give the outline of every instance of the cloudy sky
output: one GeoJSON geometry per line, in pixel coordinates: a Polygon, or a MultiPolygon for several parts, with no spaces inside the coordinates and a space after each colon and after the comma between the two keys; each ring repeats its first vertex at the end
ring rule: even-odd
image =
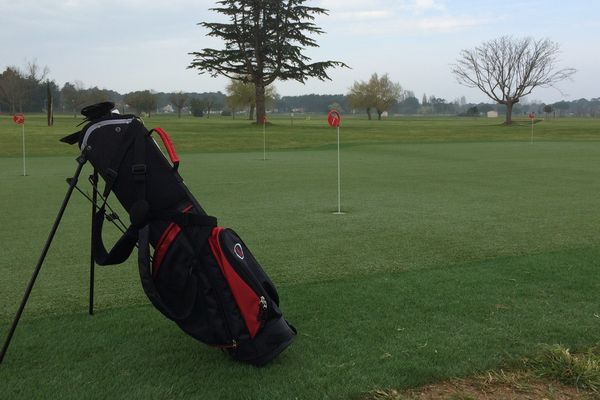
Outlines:
{"type": "MultiPolygon", "coordinates": [[[[327,32],[318,38],[321,48],[308,50],[307,54],[315,60],[341,60],[352,68],[331,70],[331,81],[310,80],[304,85],[293,82],[279,82],[275,85],[281,95],[345,93],[355,80],[367,80],[372,73],[387,73],[404,88],[414,91],[419,100],[424,93],[451,100],[464,95],[468,101],[481,101],[486,99],[477,90],[459,86],[449,71],[461,49],[473,48],[482,42],[503,35],[549,38],[561,45],[560,65],[578,69],[572,81],[560,84],[561,93],[554,89],[536,89],[529,99],[550,102],[565,99],[600,97],[600,0],[493,0],[309,0],[308,4],[327,8],[330,15],[318,17],[316,23],[327,32]]],[[[148,89],[159,91],[223,91],[227,81],[185,69],[192,59],[188,52],[221,45],[217,40],[209,38],[197,22],[219,20],[220,16],[208,10],[216,2],[207,0],[0,0],[0,71],[11,65],[22,67],[33,60],[50,68],[50,77],[62,86],[65,82],[81,81],[86,87],[95,86],[125,92],[148,89]]]]}

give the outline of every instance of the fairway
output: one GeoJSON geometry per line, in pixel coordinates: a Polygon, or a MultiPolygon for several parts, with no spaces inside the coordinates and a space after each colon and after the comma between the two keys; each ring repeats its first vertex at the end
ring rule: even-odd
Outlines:
{"type": "MultiPolygon", "coordinates": [[[[182,151],[180,172],[193,193],[209,213],[240,234],[278,287],[285,316],[300,331],[295,343],[267,368],[259,369],[231,362],[223,354],[189,338],[150,305],[140,286],[135,257],[120,266],[97,268],[96,316],[87,316],[90,204],[75,192],[0,372],[0,392],[10,399],[55,398],[346,399],[374,389],[408,387],[485,370],[535,352],[539,345],[559,343],[575,348],[597,344],[600,325],[598,262],[600,258],[600,122],[596,120],[554,120],[535,124],[536,141],[531,145],[529,124],[507,128],[483,119],[454,119],[367,121],[349,119],[342,124],[342,209],[346,215],[333,215],[337,207],[337,165],[334,130],[325,128],[323,116],[293,124],[283,118],[266,127],[269,143],[267,161],[262,161],[262,130],[244,121],[155,118],[145,121],[148,126],[163,125],[182,151]]],[[[4,338],[67,187],[64,179],[74,172],[76,150],[55,142],[58,137],[74,131],[75,119],[63,117],[54,128],[43,128],[41,118],[29,125],[32,148],[27,177],[22,177],[18,130],[2,119],[0,160],[0,238],[4,246],[0,258],[0,336],[4,338]]],[[[79,186],[90,191],[85,178],[79,186]]]]}

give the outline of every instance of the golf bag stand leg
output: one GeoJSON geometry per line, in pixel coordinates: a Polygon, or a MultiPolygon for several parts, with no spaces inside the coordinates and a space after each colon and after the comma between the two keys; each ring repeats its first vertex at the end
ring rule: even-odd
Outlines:
{"type": "Polygon", "coordinates": [[[69,187],[65,196],[62,204],[50,232],[32,276],[27,287],[17,312],[15,316],[4,344],[0,353],[0,364],[1,364],[7,351],[19,321],[30,295],[36,280],[59,225],[72,193],[76,185],[82,169],[87,160],[85,155],[86,151],[84,150],[81,155],[77,158],[78,166],[72,178],[68,178],[67,180],[69,187]]]}
{"type": "MultiPolygon", "coordinates": [[[[91,243],[90,258],[90,278],[89,301],[89,307],[88,311],[89,315],[94,315],[94,289],[95,267],[93,237],[91,243]]],[[[98,177],[98,173],[96,169],[94,169],[93,174],[89,176],[92,184],[92,226],[94,222],[94,218],[96,211],[97,207],[98,189],[97,191],[98,177]]]]}

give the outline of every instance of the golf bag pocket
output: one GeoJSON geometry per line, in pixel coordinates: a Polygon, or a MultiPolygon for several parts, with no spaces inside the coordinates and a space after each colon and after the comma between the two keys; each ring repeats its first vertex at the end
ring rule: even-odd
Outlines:
{"type": "Polygon", "coordinates": [[[165,230],[157,243],[152,262],[152,277],[157,290],[166,306],[158,309],[168,317],[175,320],[182,320],[187,318],[193,310],[198,289],[197,276],[193,272],[193,265],[195,261],[194,254],[186,249],[185,237],[180,237],[181,228],[172,222],[165,230]]]}
{"type": "Polygon", "coordinates": [[[234,300],[239,312],[231,315],[237,316],[238,320],[233,322],[234,326],[242,325],[239,336],[235,339],[235,345],[227,350],[233,358],[259,366],[264,365],[275,357],[292,342],[296,334],[295,328],[287,323],[279,308],[279,297],[274,285],[243,241],[233,230],[226,228],[214,227],[208,239],[210,250],[219,267],[221,274],[227,282],[228,290],[234,300]]]}
{"type": "Polygon", "coordinates": [[[152,266],[152,279],[157,292],[147,291],[148,297],[163,314],[174,321],[188,334],[210,345],[224,349],[235,359],[257,365],[262,365],[274,358],[291,343],[295,335],[295,329],[285,321],[279,308],[279,297],[272,282],[240,237],[233,230],[215,226],[209,230],[194,228],[182,228],[176,224],[171,224],[165,229],[156,245],[152,266]]]}
{"type": "Polygon", "coordinates": [[[233,230],[217,227],[212,230],[211,235],[208,240],[212,254],[217,262],[221,272],[225,278],[234,299],[239,309],[251,339],[254,338],[266,320],[273,307],[278,301],[277,295],[273,285],[247,247],[233,230]]]}

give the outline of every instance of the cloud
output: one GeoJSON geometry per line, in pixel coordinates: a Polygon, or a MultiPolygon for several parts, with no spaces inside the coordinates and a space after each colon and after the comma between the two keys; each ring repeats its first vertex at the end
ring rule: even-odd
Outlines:
{"type": "Polygon", "coordinates": [[[360,10],[358,11],[345,11],[335,14],[336,18],[358,21],[389,18],[393,16],[392,12],[384,10],[360,10]]]}
{"type": "Polygon", "coordinates": [[[347,25],[342,29],[345,33],[363,36],[391,36],[401,34],[435,34],[455,32],[483,26],[492,22],[492,19],[466,16],[434,16],[421,18],[407,17],[380,20],[375,25],[366,21],[358,21],[351,25],[347,25]]]}
{"type": "Polygon", "coordinates": [[[433,32],[448,32],[466,29],[484,25],[490,22],[490,20],[486,18],[467,17],[449,16],[441,16],[435,17],[423,18],[416,21],[416,26],[420,31],[433,32]]]}
{"type": "Polygon", "coordinates": [[[445,9],[445,6],[438,0],[415,0],[413,5],[408,8],[412,9],[415,13],[421,13],[429,11],[441,11],[445,9]]]}
{"type": "Polygon", "coordinates": [[[321,0],[318,5],[330,10],[330,16],[322,20],[329,32],[336,30],[342,32],[346,35],[374,36],[378,37],[397,34],[429,34],[453,32],[476,28],[491,23],[498,18],[490,18],[479,13],[466,13],[447,8],[445,0],[372,0],[367,6],[363,0],[321,0]]]}

